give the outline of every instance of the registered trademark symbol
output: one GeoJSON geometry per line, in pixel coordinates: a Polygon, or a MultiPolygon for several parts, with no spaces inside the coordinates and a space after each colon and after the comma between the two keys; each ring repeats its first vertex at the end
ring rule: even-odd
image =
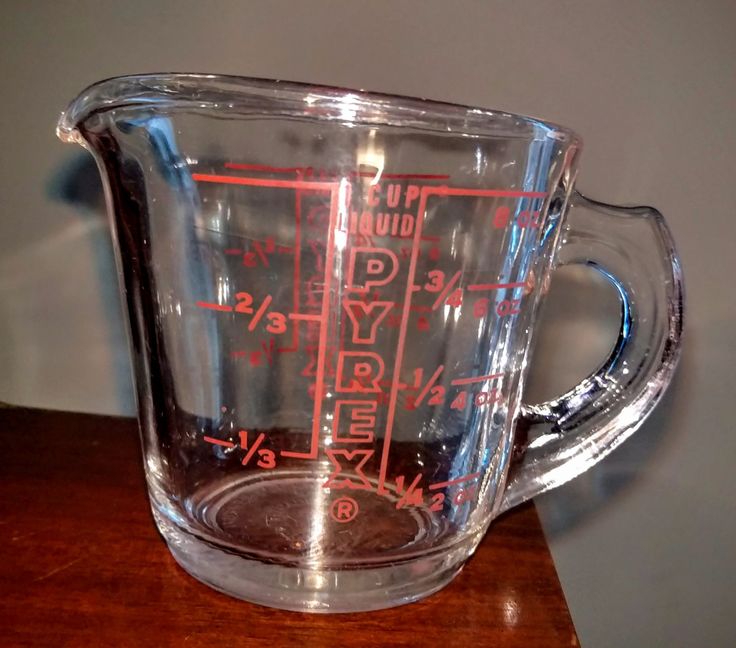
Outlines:
{"type": "Polygon", "coordinates": [[[330,508],[330,515],[337,523],[346,523],[351,521],[357,516],[359,509],[357,502],[352,497],[343,496],[333,501],[330,508]]]}

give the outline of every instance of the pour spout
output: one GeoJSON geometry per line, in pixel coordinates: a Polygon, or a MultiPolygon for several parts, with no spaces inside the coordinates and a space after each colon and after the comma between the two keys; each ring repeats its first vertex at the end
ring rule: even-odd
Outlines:
{"type": "Polygon", "coordinates": [[[85,141],[80,132],[80,128],[88,119],[100,113],[118,108],[128,108],[139,109],[149,107],[166,108],[181,104],[203,103],[196,96],[196,88],[206,79],[213,79],[215,75],[191,74],[145,74],[110,78],[96,83],[88,87],[77,96],[61,114],[56,126],[56,134],[64,142],[85,145],[85,141]]]}

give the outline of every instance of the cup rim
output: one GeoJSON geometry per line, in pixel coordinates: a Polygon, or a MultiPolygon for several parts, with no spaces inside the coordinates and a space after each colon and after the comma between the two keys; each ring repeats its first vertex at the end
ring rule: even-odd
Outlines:
{"type": "Polygon", "coordinates": [[[78,129],[90,116],[111,110],[127,108],[137,109],[156,108],[174,111],[181,110],[218,111],[236,114],[270,113],[341,122],[346,125],[406,126],[438,131],[450,135],[477,137],[546,137],[577,146],[582,146],[582,138],[573,130],[555,123],[524,115],[432,99],[294,81],[221,74],[175,72],[121,75],[101,80],[85,88],[69,105],[60,117],[57,126],[57,135],[64,141],[79,141],[78,129]]]}

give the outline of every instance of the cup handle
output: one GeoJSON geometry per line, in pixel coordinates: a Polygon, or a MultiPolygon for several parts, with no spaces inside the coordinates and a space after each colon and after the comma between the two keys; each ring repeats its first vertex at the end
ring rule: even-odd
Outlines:
{"type": "Polygon", "coordinates": [[[522,405],[514,433],[514,450],[499,513],[579,475],[614,450],[638,428],[658,401],[671,379],[680,354],[683,311],[683,282],[680,265],[669,230],[661,214],[652,207],[620,207],[597,202],[574,191],[558,255],[558,264],[586,264],[598,270],[616,289],[620,297],[622,318],[618,339],[609,357],[599,369],[561,397],[536,405],[522,405]]]}

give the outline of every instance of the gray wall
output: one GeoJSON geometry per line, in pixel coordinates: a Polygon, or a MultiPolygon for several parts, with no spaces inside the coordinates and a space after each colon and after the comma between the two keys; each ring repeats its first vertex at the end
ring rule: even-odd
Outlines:
{"type": "MultiPolygon", "coordinates": [[[[532,114],[570,125],[584,136],[586,144],[579,187],[604,200],[655,204],[667,215],[682,256],[689,291],[686,347],[679,374],[666,399],[635,438],[584,477],[538,500],[557,566],[584,647],[736,646],[734,538],[736,529],[734,462],[736,447],[731,405],[735,390],[733,251],[736,236],[733,177],[736,166],[736,38],[736,5],[732,1],[488,2],[135,2],[4,2],[0,32],[2,95],[0,177],[0,401],[91,412],[132,413],[132,393],[106,227],[96,195],[69,179],[95,176],[81,152],[56,141],[53,130],[58,111],[85,85],[107,76],[144,71],[206,71],[294,79],[423,96],[532,114]]],[[[574,383],[602,356],[615,328],[616,306],[609,294],[579,272],[567,271],[556,278],[535,363],[532,397],[551,395],[574,383]]]]}

